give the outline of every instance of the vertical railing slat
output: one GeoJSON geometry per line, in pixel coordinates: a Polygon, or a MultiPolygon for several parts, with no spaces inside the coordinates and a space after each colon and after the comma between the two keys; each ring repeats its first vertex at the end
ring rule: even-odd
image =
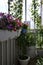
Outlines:
{"type": "Polygon", "coordinates": [[[11,46],[10,39],[8,39],[7,42],[7,65],[11,65],[11,46]]]}

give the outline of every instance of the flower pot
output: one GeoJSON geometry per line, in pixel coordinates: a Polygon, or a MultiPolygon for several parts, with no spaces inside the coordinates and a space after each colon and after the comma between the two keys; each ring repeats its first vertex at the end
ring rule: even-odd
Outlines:
{"type": "Polygon", "coordinates": [[[43,48],[37,48],[37,51],[38,55],[43,57],[43,48]]]}
{"type": "Polygon", "coordinates": [[[21,32],[21,29],[17,30],[17,36],[20,36],[21,32]]]}
{"type": "Polygon", "coordinates": [[[19,58],[20,65],[27,65],[30,59],[30,57],[28,57],[25,59],[24,60],[19,58]]]}
{"type": "Polygon", "coordinates": [[[28,47],[27,48],[27,55],[31,57],[31,58],[36,56],[37,55],[37,51],[35,46],[30,46],[28,47]]]}

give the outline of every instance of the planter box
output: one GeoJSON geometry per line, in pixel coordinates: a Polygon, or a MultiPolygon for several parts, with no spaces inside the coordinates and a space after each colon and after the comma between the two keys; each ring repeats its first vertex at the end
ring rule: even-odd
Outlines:
{"type": "Polygon", "coordinates": [[[3,41],[8,39],[9,38],[15,38],[20,35],[21,30],[13,31],[4,30],[0,30],[0,41],[3,41]]]}
{"type": "Polygon", "coordinates": [[[12,31],[4,30],[0,30],[0,65],[13,65],[13,61],[14,61],[14,65],[15,65],[15,55],[16,57],[15,53],[16,49],[15,48],[15,40],[20,34],[20,30],[16,31],[12,31]]]}

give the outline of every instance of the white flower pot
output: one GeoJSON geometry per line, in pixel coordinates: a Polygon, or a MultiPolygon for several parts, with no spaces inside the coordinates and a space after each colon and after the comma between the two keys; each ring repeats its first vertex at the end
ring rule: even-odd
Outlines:
{"type": "Polygon", "coordinates": [[[37,50],[35,46],[30,46],[28,47],[27,48],[27,55],[31,57],[31,58],[36,56],[37,54],[37,50]]]}
{"type": "Polygon", "coordinates": [[[28,59],[23,60],[19,59],[20,64],[23,65],[27,65],[30,59],[30,57],[26,58],[28,59]]]}
{"type": "Polygon", "coordinates": [[[21,29],[20,29],[16,31],[11,30],[13,31],[4,30],[0,30],[0,40],[3,41],[8,39],[8,38],[12,39],[10,38],[16,38],[20,35],[21,29]]]}
{"type": "Polygon", "coordinates": [[[43,57],[43,47],[42,49],[38,48],[37,47],[37,51],[38,55],[43,57]]]}

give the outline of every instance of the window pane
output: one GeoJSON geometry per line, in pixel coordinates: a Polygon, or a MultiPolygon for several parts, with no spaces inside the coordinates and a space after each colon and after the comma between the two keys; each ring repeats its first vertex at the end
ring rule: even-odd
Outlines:
{"type": "Polygon", "coordinates": [[[30,0],[27,0],[27,21],[30,21],[30,28],[34,29],[32,28],[34,28],[34,23],[31,17],[31,8],[32,0],[28,1],[30,0]]]}
{"type": "Polygon", "coordinates": [[[0,12],[8,13],[8,0],[0,0],[0,12]]]}
{"type": "Polygon", "coordinates": [[[23,0],[23,11],[22,22],[26,21],[25,20],[25,0],[23,0]]]}
{"type": "MultiPolygon", "coordinates": [[[[42,7],[42,28],[43,26],[43,4],[41,5],[42,7]]],[[[43,0],[42,0],[42,4],[43,2],[43,0]]]]}
{"type": "MultiPolygon", "coordinates": [[[[32,18],[31,11],[32,0],[28,1],[30,0],[24,0],[23,1],[23,21],[26,21],[24,20],[29,21],[31,29],[32,28],[33,30],[34,26],[34,22],[32,18]],[[25,2],[25,1],[26,1],[26,5],[25,2]],[[26,20],[25,18],[26,16],[26,20]],[[25,7],[26,7],[26,8],[25,9],[25,7]],[[25,11],[26,11],[26,12],[25,13],[25,11]]],[[[38,10],[40,10],[38,12],[40,17],[41,13],[41,8],[40,6],[38,10]]],[[[40,4],[40,0],[38,0],[39,2],[40,4]]]]}

